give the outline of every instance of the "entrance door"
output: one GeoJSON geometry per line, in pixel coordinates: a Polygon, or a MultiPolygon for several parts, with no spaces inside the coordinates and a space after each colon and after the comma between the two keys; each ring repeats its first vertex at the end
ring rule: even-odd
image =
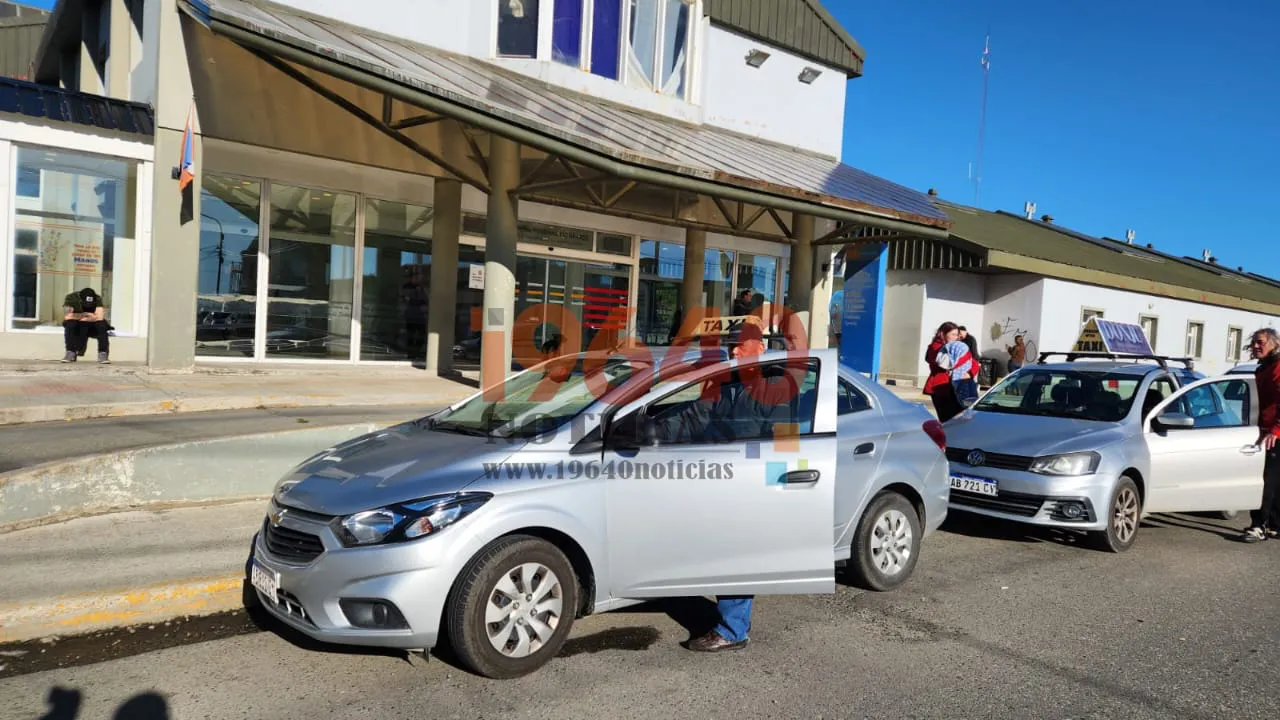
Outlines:
{"type": "Polygon", "coordinates": [[[836,477],[836,357],[833,351],[816,351],[805,358],[736,365],[719,364],[691,376],[681,387],[628,412],[612,426],[603,463],[608,482],[607,503],[611,596],[617,598],[705,595],[833,593],[834,569],[831,531],[836,477]],[[624,444],[650,422],[658,438],[656,444],[626,451],[624,444]],[[718,403],[715,399],[749,392],[754,403],[718,403]]]}
{"type": "Polygon", "coordinates": [[[1147,512],[1187,512],[1255,509],[1261,504],[1264,453],[1256,446],[1258,401],[1254,379],[1245,375],[1227,378],[1214,378],[1195,382],[1169,397],[1148,417],[1145,435],[1151,458],[1151,470],[1145,503],[1147,512]],[[1173,424],[1178,422],[1188,424],[1184,428],[1173,424]]]}

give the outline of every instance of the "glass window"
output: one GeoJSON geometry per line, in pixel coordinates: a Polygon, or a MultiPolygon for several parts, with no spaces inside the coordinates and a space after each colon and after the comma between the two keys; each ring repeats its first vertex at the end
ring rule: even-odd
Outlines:
{"type": "Polygon", "coordinates": [[[15,198],[14,276],[12,328],[61,327],[69,295],[90,288],[103,297],[107,321],[115,332],[134,332],[137,250],[135,236],[137,200],[137,164],[131,161],[54,149],[18,147],[18,189],[15,198]]]}
{"type": "Polygon", "coordinates": [[[367,198],[365,214],[365,235],[363,261],[360,360],[425,361],[430,280],[433,218],[432,208],[367,198]]]}
{"type": "Polygon", "coordinates": [[[601,233],[597,237],[597,251],[603,253],[631,257],[632,238],[626,235],[622,235],[601,233]]]}
{"type": "MultiPolygon", "coordinates": [[[[664,445],[705,444],[810,434],[816,410],[817,361],[807,359],[798,364],[794,361],[759,365],[759,374],[728,370],[687,386],[647,407],[644,412],[654,421],[658,442],[664,445]]],[[[620,432],[627,432],[625,420],[620,432]]]]}
{"type": "Polygon", "coordinates": [[[723,315],[732,314],[731,284],[734,262],[734,255],[732,251],[711,248],[705,251],[705,266],[703,288],[703,305],[717,311],[723,315]]]}
{"type": "Polygon", "coordinates": [[[593,0],[592,7],[591,51],[590,72],[597,75],[615,80],[620,78],[620,56],[623,0],[593,0]]]}
{"type": "Polygon", "coordinates": [[[1205,384],[1187,391],[1164,410],[1183,414],[1195,419],[1195,428],[1240,427],[1250,424],[1250,393],[1247,381],[1236,379],[1205,384]]]}
{"type": "Polygon", "coordinates": [[[863,393],[850,383],[840,379],[838,383],[838,415],[845,415],[863,411],[871,408],[869,399],[863,393]]]}
{"type": "Polygon", "coordinates": [[[1081,315],[1081,327],[1087,325],[1090,320],[1094,318],[1104,318],[1104,311],[1091,308],[1082,308],[1081,315]]]}
{"type": "Polygon", "coordinates": [[[1243,337],[1241,328],[1233,327],[1228,328],[1227,346],[1227,360],[1234,362],[1239,363],[1241,357],[1243,337]]]}
{"type": "Polygon", "coordinates": [[[1147,338],[1149,343],[1153,350],[1157,347],[1158,322],[1158,318],[1151,316],[1141,316],[1140,323],[1143,331],[1147,338]]]}
{"type": "Polygon", "coordinates": [[[479,369],[482,331],[483,286],[484,250],[473,245],[459,245],[456,293],[453,357],[455,368],[463,370],[479,369]]]}
{"type": "Polygon", "coordinates": [[[554,0],[554,9],[552,40],[552,56],[554,61],[575,67],[579,67],[582,59],[583,0],[554,0]]]}
{"type": "Polygon", "coordinates": [[[682,279],[684,275],[685,255],[684,245],[666,242],[659,244],[658,252],[657,273],[658,277],[667,278],[682,279]]]}
{"type": "Polygon", "coordinates": [[[749,293],[749,311],[765,303],[774,303],[779,258],[770,256],[754,255],[743,253],[738,256],[737,285],[739,296],[745,291],[749,293]]]}
{"type": "Polygon", "coordinates": [[[1106,422],[1117,422],[1126,417],[1134,401],[1142,377],[1130,374],[1082,370],[1021,372],[1007,377],[998,384],[973,407],[977,411],[1070,418],[1106,422]]]}
{"type": "Polygon", "coordinates": [[[652,90],[681,98],[685,98],[688,73],[690,8],[689,0],[630,0],[627,39],[627,81],[631,86],[652,90]]]}
{"type": "Polygon", "coordinates": [[[273,357],[304,357],[346,359],[350,357],[350,335],[355,276],[354,261],[355,198],[350,195],[322,190],[272,184],[270,201],[269,272],[269,299],[265,353],[273,357]]]}
{"type": "Polygon", "coordinates": [[[1201,358],[1203,339],[1203,323],[1195,322],[1189,322],[1187,327],[1186,348],[1186,355],[1191,358],[1197,359],[1201,358]]]}
{"type": "Polygon", "coordinates": [[[253,357],[257,306],[258,261],[261,238],[259,227],[262,186],[258,181],[208,174],[202,177],[195,344],[196,354],[253,357]]]}
{"type": "Polygon", "coordinates": [[[499,9],[497,51],[499,56],[533,58],[537,56],[538,36],[539,0],[498,0],[499,9]]]}

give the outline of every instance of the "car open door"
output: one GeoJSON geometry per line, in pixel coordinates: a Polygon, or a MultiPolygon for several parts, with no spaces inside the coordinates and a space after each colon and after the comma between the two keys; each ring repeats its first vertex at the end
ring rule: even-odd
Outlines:
{"type": "Polygon", "coordinates": [[[836,474],[836,433],[837,357],[834,351],[818,350],[767,360],[762,358],[722,364],[690,374],[669,391],[662,388],[619,412],[606,439],[602,471],[613,473],[607,485],[609,589],[613,598],[711,595],[832,593],[835,587],[831,532],[836,474]],[[717,397],[731,397],[737,391],[747,392],[771,414],[764,424],[715,409],[717,397]]]}
{"type": "Polygon", "coordinates": [[[1187,512],[1256,509],[1261,503],[1264,454],[1257,445],[1258,398],[1254,378],[1247,376],[1229,376],[1201,380],[1185,386],[1161,403],[1147,419],[1144,434],[1150,452],[1152,477],[1147,478],[1145,509],[1150,512],[1187,512]]]}

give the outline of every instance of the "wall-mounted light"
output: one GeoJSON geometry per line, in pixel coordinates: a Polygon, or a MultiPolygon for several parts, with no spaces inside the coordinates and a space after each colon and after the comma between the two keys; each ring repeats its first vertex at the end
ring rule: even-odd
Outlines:
{"type": "Polygon", "coordinates": [[[756,49],[752,49],[746,56],[746,62],[750,67],[758,68],[763,65],[766,60],[770,57],[770,53],[756,49]]]}
{"type": "Polygon", "coordinates": [[[800,74],[798,79],[803,83],[810,84],[814,82],[823,72],[811,67],[805,67],[800,74]]]}

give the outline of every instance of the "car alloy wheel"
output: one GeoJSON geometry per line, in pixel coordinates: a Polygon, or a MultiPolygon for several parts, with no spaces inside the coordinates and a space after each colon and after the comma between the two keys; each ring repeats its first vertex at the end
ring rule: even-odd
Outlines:
{"type": "Polygon", "coordinates": [[[912,543],[913,536],[910,523],[904,513],[896,509],[891,509],[879,516],[873,526],[870,547],[873,563],[881,573],[890,577],[901,573],[908,563],[913,554],[912,543]]]}
{"type": "Polygon", "coordinates": [[[870,590],[881,592],[892,590],[908,580],[918,559],[921,536],[921,519],[915,506],[903,495],[892,491],[883,491],[871,501],[858,522],[846,571],[854,585],[870,590]]]}
{"type": "Polygon", "coordinates": [[[1127,544],[1131,542],[1137,531],[1139,519],[1139,503],[1136,491],[1129,487],[1121,487],[1117,494],[1113,505],[1112,522],[1116,538],[1122,543],[1127,544]]]}
{"type": "Polygon", "coordinates": [[[526,535],[512,535],[499,538],[477,554],[459,573],[446,603],[445,624],[449,642],[463,665],[486,677],[500,679],[516,678],[532,673],[555,657],[570,633],[579,605],[579,579],[567,557],[557,546],[544,539],[526,535]]]}
{"type": "Polygon", "coordinates": [[[540,563],[526,562],[506,573],[493,589],[486,607],[485,619],[489,642],[506,657],[523,658],[537,652],[551,639],[560,623],[563,611],[563,591],[560,580],[554,572],[540,563]]]}

